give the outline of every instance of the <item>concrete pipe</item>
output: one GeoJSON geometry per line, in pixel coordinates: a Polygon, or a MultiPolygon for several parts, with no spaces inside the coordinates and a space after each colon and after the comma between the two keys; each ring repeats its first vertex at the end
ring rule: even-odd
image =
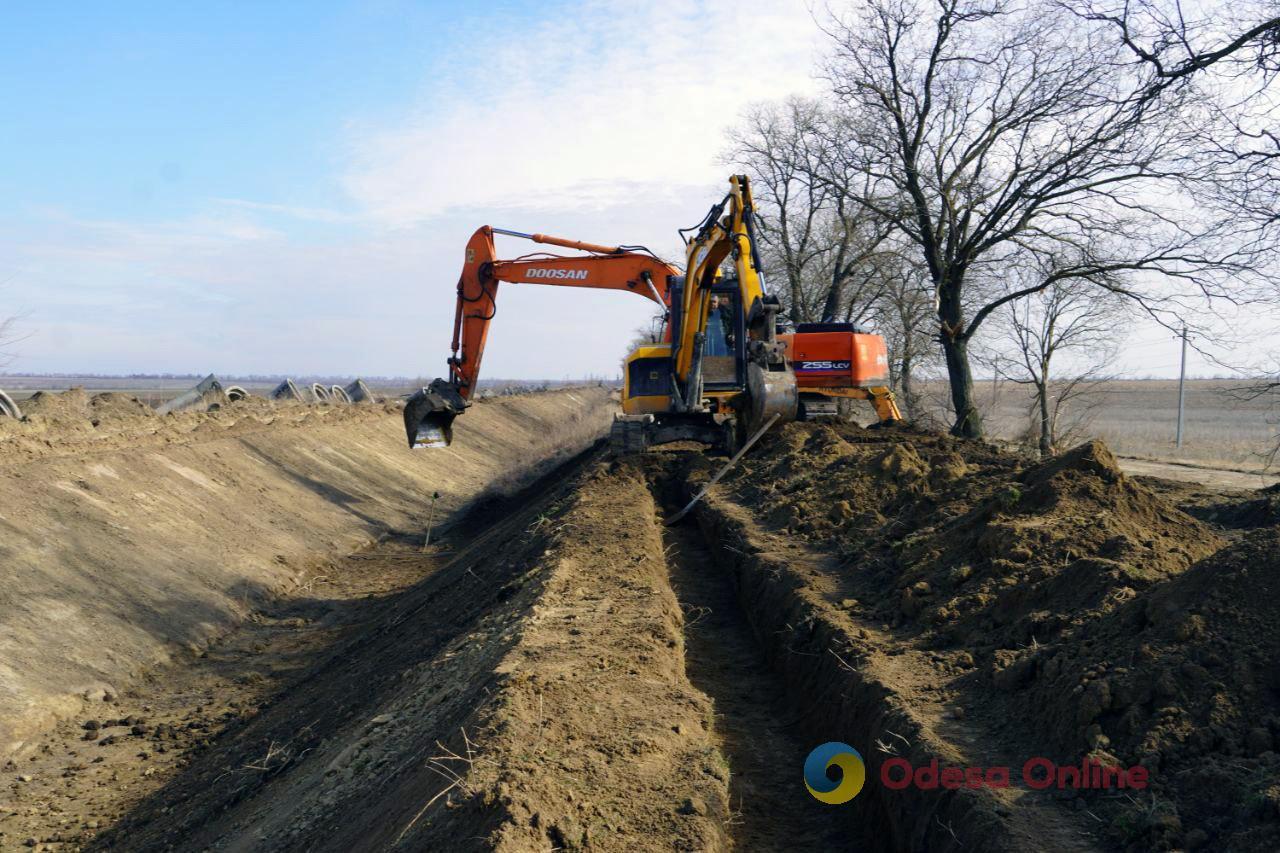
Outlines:
{"type": "Polygon", "coordinates": [[[157,414],[163,415],[175,412],[196,409],[208,410],[220,406],[226,399],[224,389],[214,375],[210,374],[193,388],[169,401],[157,408],[157,414]]]}
{"type": "Polygon", "coordinates": [[[329,402],[331,398],[329,390],[319,383],[313,383],[310,387],[311,394],[314,402],[329,402]]]}
{"type": "Polygon", "coordinates": [[[352,402],[349,396],[346,392],[343,387],[335,384],[330,389],[330,394],[333,401],[345,404],[349,404],[352,402]]]}
{"type": "Polygon", "coordinates": [[[368,402],[373,403],[378,402],[378,399],[367,385],[362,379],[358,378],[347,385],[344,389],[349,400],[354,403],[368,402]]]}
{"type": "Polygon", "coordinates": [[[268,396],[274,400],[296,401],[303,402],[304,398],[301,391],[291,379],[285,378],[268,396]]]}
{"type": "Polygon", "coordinates": [[[246,390],[239,386],[230,386],[225,389],[226,396],[229,401],[234,402],[245,399],[250,396],[246,390]]]}
{"type": "Polygon", "coordinates": [[[0,389],[0,416],[5,416],[17,419],[21,419],[23,416],[18,404],[6,393],[0,389]]]}

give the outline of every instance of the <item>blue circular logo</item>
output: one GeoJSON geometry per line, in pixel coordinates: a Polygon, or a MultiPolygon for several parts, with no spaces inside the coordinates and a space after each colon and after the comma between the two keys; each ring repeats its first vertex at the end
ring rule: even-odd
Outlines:
{"type": "Polygon", "coordinates": [[[866,773],[864,761],[858,751],[843,742],[828,742],[817,747],[808,756],[804,765],[804,779],[810,794],[823,803],[836,805],[846,803],[859,793],[864,786],[866,773]],[[835,782],[829,778],[828,771],[833,765],[841,769],[840,778],[835,782]]]}

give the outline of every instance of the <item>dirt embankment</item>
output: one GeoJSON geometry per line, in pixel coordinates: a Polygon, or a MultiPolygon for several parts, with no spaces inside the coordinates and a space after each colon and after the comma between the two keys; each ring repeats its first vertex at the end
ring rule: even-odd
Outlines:
{"type": "Polygon", "coordinates": [[[211,413],[156,416],[146,406],[121,395],[49,394],[29,404],[27,420],[0,422],[0,756],[24,754],[33,736],[90,701],[121,692],[142,669],[166,662],[177,647],[200,648],[275,594],[307,582],[314,561],[357,549],[391,533],[422,533],[432,491],[442,493],[435,519],[446,524],[481,491],[580,449],[605,430],[613,407],[604,388],[583,389],[494,400],[476,406],[457,423],[459,441],[447,451],[409,452],[396,406],[275,406],[253,399],[211,413]]]}
{"type": "Polygon", "coordinates": [[[546,850],[716,850],[725,847],[724,827],[730,823],[729,770],[711,735],[714,707],[685,677],[682,609],[667,580],[664,547],[647,484],[634,467],[589,461],[581,473],[561,478],[544,490],[495,507],[496,524],[458,541],[459,550],[447,565],[388,603],[363,632],[332,649],[325,662],[253,717],[227,731],[194,765],[97,842],[95,849],[351,850],[355,849],[546,850]]]}
{"type": "Polygon", "coordinates": [[[742,600],[762,640],[831,738],[845,734],[869,761],[869,790],[887,758],[904,755],[917,767],[935,758],[949,766],[1013,766],[1015,785],[1003,790],[877,791],[853,801],[865,823],[879,821],[897,849],[1017,848],[1040,835],[1041,848],[1257,850],[1280,846],[1280,682],[1274,652],[1280,640],[1276,592],[1280,574],[1273,496],[1269,492],[1186,502],[1187,511],[1121,473],[1105,445],[1089,443],[1045,464],[1030,465],[980,445],[919,433],[796,424],[771,437],[700,511],[701,521],[737,574],[742,600]],[[1143,790],[1030,789],[1018,785],[1020,765],[1033,756],[1076,767],[1087,758],[1106,766],[1145,767],[1151,783],[1143,790]]]}

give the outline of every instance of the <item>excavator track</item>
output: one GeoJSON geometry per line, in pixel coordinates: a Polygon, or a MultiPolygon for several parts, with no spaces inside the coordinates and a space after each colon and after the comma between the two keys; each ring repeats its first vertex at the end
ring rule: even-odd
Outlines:
{"type": "Polygon", "coordinates": [[[610,433],[609,446],[612,453],[616,455],[644,453],[648,446],[646,424],[643,420],[618,418],[613,422],[610,433]]]}

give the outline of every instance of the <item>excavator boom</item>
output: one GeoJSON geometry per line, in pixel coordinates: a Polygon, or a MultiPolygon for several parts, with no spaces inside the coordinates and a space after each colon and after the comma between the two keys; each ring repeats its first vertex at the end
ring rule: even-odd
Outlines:
{"type": "Polygon", "coordinates": [[[410,398],[405,410],[405,426],[411,448],[448,446],[452,439],[452,421],[466,409],[476,388],[491,321],[496,314],[498,289],[501,282],[541,284],[632,292],[669,307],[673,280],[680,272],[647,252],[483,226],[474,233],[466,245],[463,269],[458,282],[451,356],[447,359],[448,377],[436,380],[410,398]],[[590,254],[570,257],[539,255],[509,260],[497,260],[493,237],[497,234],[519,237],[543,244],[576,249],[590,254]]]}

